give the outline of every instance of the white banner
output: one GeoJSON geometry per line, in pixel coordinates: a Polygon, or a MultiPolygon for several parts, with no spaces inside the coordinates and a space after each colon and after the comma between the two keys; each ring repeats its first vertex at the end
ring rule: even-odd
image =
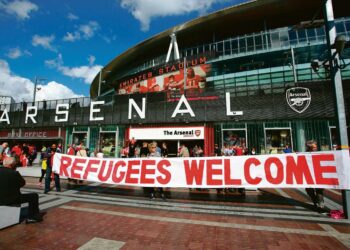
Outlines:
{"type": "Polygon", "coordinates": [[[321,188],[350,189],[349,151],[330,151],[328,152],[320,152],[296,154],[263,155],[255,156],[213,157],[189,158],[110,158],[106,159],[94,158],[86,158],[59,154],[55,154],[54,158],[53,171],[65,177],[103,183],[149,187],[173,187],[206,188],[234,187],[275,188],[304,188],[308,187],[321,188]]]}
{"type": "Polygon", "coordinates": [[[156,140],[185,140],[204,139],[204,126],[199,126],[197,127],[172,127],[150,128],[130,128],[129,139],[135,138],[137,140],[147,140],[151,139],[156,140]]]}

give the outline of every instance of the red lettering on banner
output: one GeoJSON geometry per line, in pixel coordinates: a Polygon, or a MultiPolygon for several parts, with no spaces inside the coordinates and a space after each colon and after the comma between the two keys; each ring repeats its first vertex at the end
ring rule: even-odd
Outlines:
{"type": "Polygon", "coordinates": [[[152,170],[146,167],[151,165],[154,166],[155,164],[155,160],[142,160],[141,165],[141,169],[140,184],[154,184],[154,178],[147,178],[146,175],[155,175],[155,171],[154,167],[152,170]]]}
{"type": "Polygon", "coordinates": [[[163,185],[168,184],[170,182],[171,178],[171,173],[164,167],[170,167],[171,165],[171,163],[167,160],[162,160],[158,162],[157,167],[158,172],[162,174],[164,177],[159,176],[156,178],[158,182],[159,183],[163,185]]]}
{"type": "Polygon", "coordinates": [[[324,161],[330,161],[334,162],[334,155],[332,154],[324,154],[322,155],[312,155],[312,160],[314,168],[315,180],[316,184],[325,185],[339,185],[339,182],[337,178],[324,178],[323,175],[325,173],[336,173],[336,167],[334,166],[321,166],[321,162],[324,161]]]}
{"type": "Polygon", "coordinates": [[[297,185],[298,184],[304,184],[303,181],[305,177],[306,183],[307,184],[314,184],[314,182],[308,165],[305,156],[297,156],[296,162],[294,157],[292,156],[287,156],[286,159],[286,184],[294,184],[294,178],[297,185]]]}
{"type": "Polygon", "coordinates": [[[257,166],[261,164],[261,163],[258,159],[254,158],[250,158],[246,160],[244,166],[244,172],[245,178],[248,184],[257,185],[261,182],[262,178],[258,177],[252,178],[250,174],[250,169],[251,165],[253,165],[257,166]]]}
{"type": "Polygon", "coordinates": [[[187,185],[193,185],[194,180],[196,184],[201,185],[202,185],[203,176],[204,164],[204,160],[199,160],[199,165],[197,165],[197,160],[191,160],[191,164],[190,165],[189,160],[184,160],[183,164],[184,164],[185,171],[186,177],[186,181],[187,185]]]}
{"type": "Polygon", "coordinates": [[[102,182],[106,182],[110,177],[113,167],[114,162],[112,161],[110,161],[108,166],[107,169],[107,173],[104,175],[106,164],[107,162],[106,161],[102,161],[102,163],[100,167],[100,170],[98,174],[98,179],[102,182]]]}
{"type": "Polygon", "coordinates": [[[283,168],[283,164],[278,157],[271,157],[267,159],[264,165],[265,172],[266,176],[266,180],[272,184],[281,184],[283,180],[284,176],[283,168]],[[276,177],[273,177],[271,171],[271,166],[274,165],[277,167],[277,171],[275,172],[277,173],[276,177]]]}
{"type": "Polygon", "coordinates": [[[221,179],[215,179],[214,180],[213,175],[221,175],[222,178],[222,169],[213,169],[213,165],[222,165],[222,160],[220,159],[208,159],[207,162],[207,185],[221,185],[223,184],[221,179]]]}
{"type": "Polygon", "coordinates": [[[83,178],[84,179],[86,180],[88,175],[89,175],[90,172],[96,172],[97,174],[98,168],[92,166],[95,165],[100,165],[100,160],[96,159],[92,159],[88,161],[87,166],[84,173],[83,178]]]}
{"type": "Polygon", "coordinates": [[[72,166],[71,171],[71,177],[75,179],[81,179],[81,173],[77,173],[76,171],[81,172],[84,166],[85,165],[78,165],[81,164],[85,164],[87,159],[83,158],[75,158],[75,159],[72,166]]]}
{"type": "Polygon", "coordinates": [[[241,185],[242,183],[243,182],[239,179],[231,179],[231,174],[230,159],[224,159],[224,173],[225,181],[225,185],[241,185]]]}
{"type": "Polygon", "coordinates": [[[133,168],[134,166],[138,166],[140,165],[140,161],[138,160],[130,160],[129,159],[127,168],[128,168],[125,180],[125,183],[130,184],[137,184],[138,182],[138,178],[134,178],[130,176],[133,174],[135,174],[139,175],[140,170],[137,168],[133,168]]]}
{"type": "Polygon", "coordinates": [[[112,174],[112,181],[115,183],[119,183],[123,180],[125,176],[125,172],[120,172],[120,174],[121,175],[117,176],[117,172],[119,167],[126,167],[126,163],[123,161],[117,161],[114,165],[114,166],[112,174]]]}
{"type": "Polygon", "coordinates": [[[69,175],[67,170],[68,166],[69,168],[72,162],[72,159],[70,157],[62,156],[61,155],[60,166],[60,171],[59,175],[64,176],[70,177],[69,176],[69,175]]]}

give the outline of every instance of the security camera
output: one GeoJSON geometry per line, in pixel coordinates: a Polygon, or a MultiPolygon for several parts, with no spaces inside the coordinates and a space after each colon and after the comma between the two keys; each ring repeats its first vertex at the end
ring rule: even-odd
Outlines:
{"type": "Polygon", "coordinates": [[[313,60],[311,63],[311,68],[312,68],[314,72],[318,72],[320,67],[320,63],[319,60],[315,59],[317,60],[313,60]]]}

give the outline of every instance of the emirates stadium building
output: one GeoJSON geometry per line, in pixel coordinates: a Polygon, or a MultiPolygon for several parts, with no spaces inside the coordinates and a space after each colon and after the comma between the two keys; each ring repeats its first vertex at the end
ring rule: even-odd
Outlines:
{"type": "MultiPolygon", "coordinates": [[[[319,150],[329,150],[338,144],[334,90],[331,79],[326,31],[323,10],[323,0],[256,0],[224,9],[177,26],[156,35],[136,45],[115,58],[97,74],[91,85],[90,98],[86,98],[30,103],[5,104],[1,106],[0,139],[12,142],[24,140],[42,144],[51,141],[61,141],[64,145],[82,142],[91,150],[101,148],[106,156],[118,156],[126,142],[133,138],[140,142],[167,142],[170,156],[176,156],[180,144],[184,142],[190,149],[196,145],[203,147],[205,156],[214,155],[214,145],[234,145],[256,149],[259,154],[281,153],[287,144],[295,151],[305,151],[309,141],[316,142],[319,150]],[[27,117],[28,107],[37,106],[37,113],[33,119],[27,117]],[[8,123],[4,114],[5,108],[8,112],[8,123]]],[[[333,1],[333,6],[335,21],[329,21],[330,25],[335,25],[338,36],[345,40],[338,67],[342,75],[346,115],[348,119],[350,100],[350,50],[346,41],[350,40],[350,14],[345,1],[333,1]]]]}

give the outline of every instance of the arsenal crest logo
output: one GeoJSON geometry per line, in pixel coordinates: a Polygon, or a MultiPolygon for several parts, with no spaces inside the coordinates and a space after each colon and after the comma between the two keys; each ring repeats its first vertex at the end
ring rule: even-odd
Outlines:
{"type": "Polygon", "coordinates": [[[201,130],[195,130],[195,134],[197,137],[200,136],[201,132],[201,130]]]}
{"type": "Polygon", "coordinates": [[[311,102],[311,96],[310,91],[308,88],[298,87],[294,87],[296,88],[291,88],[286,91],[286,98],[287,102],[292,109],[297,112],[300,113],[304,112],[309,106],[311,102]]]}

